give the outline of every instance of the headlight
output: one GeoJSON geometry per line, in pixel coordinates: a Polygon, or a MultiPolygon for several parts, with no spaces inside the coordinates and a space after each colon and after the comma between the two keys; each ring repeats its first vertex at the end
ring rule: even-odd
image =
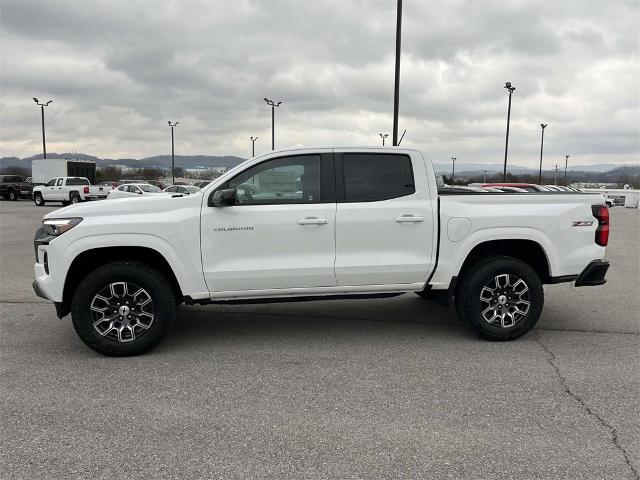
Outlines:
{"type": "Polygon", "coordinates": [[[75,218],[57,219],[49,219],[43,220],[43,228],[46,234],[53,236],[58,236],[66,232],[71,229],[82,221],[82,218],[76,217],[75,218]]]}

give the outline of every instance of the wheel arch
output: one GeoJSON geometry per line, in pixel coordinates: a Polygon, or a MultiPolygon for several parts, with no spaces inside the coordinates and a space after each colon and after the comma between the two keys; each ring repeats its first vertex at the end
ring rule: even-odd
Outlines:
{"type": "Polygon", "coordinates": [[[90,272],[103,265],[116,261],[132,260],[138,262],[142,262],[159,269],[167,278],[177,301],[182,301],[183,295],[182,290],[176,276],[166,258],[158,251],[148,247],[132,246],[112,246],[94,248],[83,251],[75,257],[67,272],[63,290],[63,299],[59,316],[63,316],[69,313],[73,294],[79,284],[90,272]]]}
{"type": "Polygon", "coordinates": [[[549,283],[551,280],[551,272],[549,259],[542,245],[534,240],[526,239],[498,239],[494,240],[489,240],[478,244],[469,252],[460,269],[458,276],[463,276],[466,269],[478,260],[491,255],[502,255],[517,258],[528,264],[537,274],[543,283],[549,283]]]}

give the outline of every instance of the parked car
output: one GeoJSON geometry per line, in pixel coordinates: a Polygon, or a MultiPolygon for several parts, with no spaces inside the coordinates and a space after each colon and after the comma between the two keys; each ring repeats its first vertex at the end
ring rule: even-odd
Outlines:
{"type": "Polygon", "coordinates": [[[20,198],[31,198],[33,186],[31,184],[24,181],[23,177],[16,175],[0,175],[0,196],[6,200],[16,201],[20,198]]]}
{"type": "Polygon", "coordinates": [[[211,183],[210,179],[205,181],[199,181],[194,183],[194,186],[201,188],[203,188],[211,183]]]}
{"type": "Polygon", "coordinates": [[[507,193],[527,193],[527,190],[523,189],[524,188],[512,187],[503,186],[501,187],[491,187],[507,193]]]}
{"type": "Polygon", "coordinates": [[[168,187],[168,184],[164,182],[156,180],[149,180],[145,182],[155,186],[156,186],[162,190],[163,190],[168,187]]]}
{"type": "Polygon", "coordinates": [[[184,195],[188,195],[199,192],[202,189],[198,187],[191,185],[173,185],[162,190],[166,193],[180,194],[184,195]]]}
{"type": "Polygon", "coordinates": [[[57,177],[51,179],[44,185],[38,185],[33,188],[32,197],[35,204],[39,206],[44,206],[46,202],[60,202],[64,205],[73,204],[94,199],[106,199],[108,192],[112,189],[107,186],[92,186],[87,178],[83,177],[57,177]]]}
{"type": "Polygon", "coordinates": [[[72,206],[46,214],[34,240],[36,256],[34,288],[37,294],[54,302],[59,318],[72,312],[72,323],[81,340],[100,353],[118,356],[144,353],[159,343],[174,324],[177,304],[246,303],[337,298],[381,298],[411,292],[455,307],[463,322],[484,338],[503,341],[518,338],[531,330],[542,313],[545,283],[573,282],[576,286],[603,285],[609,264],[604,258],[609,233],[608,212],[601,194],[506,195],[502,193],[476,192],[438,194],[432,162],[418,150],[398,147],[291,149],[252,158],[206,187],[203,195],[159,196],[154,201],[120,200],[108,206],[91,204],[72,206]],[[259,198],[237,195],[238,186],[249,182],[259,187],[259,198]]]}
{"type": "Polygon", "coordinates": [[[118,185],[129,184],[148,184],[148,182],[143,180],[125,179],[124,179],[117,181],[118,185]]]}
{"type": "Polygon", "coordinates": [[[115,189],[111,190],[106,199],[114,199],[131,197],[164,195],[162,191],[156,186],[145,183],[127,183],[121,185],[115,189]]]}
{"type": "Polygon", "coordinates": [[[504,187],[514,187],[522,189],[529,192],[535,192],[550,191],[549,189],[540,185],[535,184],[519,183],[475,183],[468,186],[473,187],[478,187],[482,188],[487,187],[495,187],[499,188],[504,187]]]}

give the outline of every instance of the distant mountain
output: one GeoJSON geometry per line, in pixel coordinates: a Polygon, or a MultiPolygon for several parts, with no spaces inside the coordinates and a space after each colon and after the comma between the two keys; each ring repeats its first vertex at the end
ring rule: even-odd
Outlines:
{"type": "MultiPolygon", "coordinates": [[[[128,158],[124,159],[103,159],[90,155],[79,153],[47,153],[47,158],[63,158],[94,161],[98,167],[109,165],[114,165],[133,168],[155,167],[162,168],[167,168],[171,166],[171,155],[160,155],[137,159],[128,158]]],[[[186,168],[207,167],[223,167],[232,168],[246,160],[242,158],[234,156],[189,155],[175,155],[175,165],[186,168]]],[[[30,169],[32,160],[41,159],[43,154],[39,154],[21,159],[17,157],[6,157],[0,158],[0,170],[9,167],[18,167],[30,169]]]]}
{"type": "MultiPolygon", "coordinates": [[[[114,165],[133,168],[155,167],[160,168],[169,168],[171,164],[171,155],[159,155],[147,157],[141,159],[125,158],[116,159],[102,158],[81,153],[48,153],[48,158],[69,158],[94,161],[99,166],[114,165]]],[[[244,158],[233,156],[194,155],[175,155],[175,165],[186,168],[207,167],[223,167],[232,168],[243,162],[244,158]]],[[[595,164],[597,165],[581,165],[569,166],[568,171],[577,174],[608,176],[627,175],[638,175],[640,165],[595,164]]],[[[461,163],[456,163],[456,173],[465,174],[465,176],[482,176],[485,170],[490,174],[501,172],[503,167],[501,163],[461,163]]],[[[42,158],[42,153],[21,159],[17,157],[6,157],[0,158],[0,170],[9,167],[19,167],[30,170],[32,160],[42,158]]],[[[523,167],[510,163],[508,167],[508,171],[515,174],[535,174],[538,170],[534,168],[523,167]]],[[[434,167],[437,173],[447,175],[451,174],[451,163],[435,163],[434,167]]],[[[546,173],[553,170],[547,166],[546,173]]]]}
{"type": "MultiPolygon", "coordinates": [[[[503,168],[503,164],[460,163],[456,162],[456,172],[472,173],[481,174],[485,170],[489,173],[502,172],[503,168]]],[[[573,166],[569,165],[568,171],[573,172],[579,172],[600,173],[609,172],[615,169],[622,168],[640,168],[640,165],[598,164],[593,165],[577,165],[573,166]]],[[[539,172],[537,168],[522,167],[514,164],[508,164],[508,171],[515,173],[534,173],[539,172]]],[[[446,174],[451,172],[452,167],[451,163],[435,163],[434,167],[437,172],[446,174]]],[[[562,166],[562,171],[564,171],[564,165],[558,165],[559,170],[562,166]]],[[[551,171],[550,165],[545,168],[551,171]]]]}

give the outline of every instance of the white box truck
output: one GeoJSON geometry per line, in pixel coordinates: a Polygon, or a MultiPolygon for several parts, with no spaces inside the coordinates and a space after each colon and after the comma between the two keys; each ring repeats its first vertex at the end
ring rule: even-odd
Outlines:
{"type": "Polygon", "coordinates": [[[91,184],[95,184],[96,172],[96,162],[85,160],[55,159],[40,159],[32,161],[32,183],[35,185],[43,185],[53,178],[62,177],[83,177],[88,179],[91,184]]]}

